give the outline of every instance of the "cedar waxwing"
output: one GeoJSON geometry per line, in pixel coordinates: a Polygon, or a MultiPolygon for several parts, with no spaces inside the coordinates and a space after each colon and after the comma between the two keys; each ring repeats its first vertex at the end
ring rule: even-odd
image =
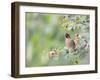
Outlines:
{"type": "Polygon", "coordinates": [[[71,39],[70,34],[66,33],[65,36],[65,40],[66,46],[69,50],[74,51],[76,46],[74,40],[71,39]]]}

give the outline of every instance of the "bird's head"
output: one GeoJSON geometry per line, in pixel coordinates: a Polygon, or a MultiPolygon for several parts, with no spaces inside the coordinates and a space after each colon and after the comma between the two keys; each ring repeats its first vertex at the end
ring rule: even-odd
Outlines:
{"type": "Polygon", "coordinates": [[[70,34],[68,33],[66,33],[65,36],[66,38],[70,38],[70,34]]]}

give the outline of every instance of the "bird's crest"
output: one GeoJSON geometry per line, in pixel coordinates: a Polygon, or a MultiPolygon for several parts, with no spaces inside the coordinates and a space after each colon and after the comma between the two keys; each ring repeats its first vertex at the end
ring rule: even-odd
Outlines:
{"type": "Polygon", "coordinates": [[[66,38],[70,38],[70,34],[68,33],[66,33],[65,36],[66,38]]]}

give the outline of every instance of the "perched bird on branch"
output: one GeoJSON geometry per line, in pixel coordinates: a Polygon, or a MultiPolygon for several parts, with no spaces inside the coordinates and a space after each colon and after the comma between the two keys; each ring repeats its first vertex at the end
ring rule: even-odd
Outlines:
{"type": "Polygon", "coordinates": [[[74,40],[72,40],[69,33],[66,33],[65,36],[65,42],[66,46],[69,50],[70,51],[75,51],[75,47],[76,47],[74,40]]]}

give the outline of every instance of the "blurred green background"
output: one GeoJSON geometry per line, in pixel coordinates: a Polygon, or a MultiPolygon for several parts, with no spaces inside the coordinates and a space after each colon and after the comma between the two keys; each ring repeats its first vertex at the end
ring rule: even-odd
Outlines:
{"type": "MultiPolygon", "coordinates": [[[[80,55],[75,55],[70,57],[70,55],[66,55],[64,51],[68,50],[67,49],[65,46],[65,34],[66,32],[70,33],[72,39],[76,38],[75,37],[76,32],[77,33],[81,36],[80,38],[80,42],[79,46],[81,46],[81,45],[83,38],[89,42],[89,15],[70,14],[56,14],[44,13],[40,13],[26,12],[25,17],[26,35],[25,33],[26,41],[26,67],[44,66],[62,65],[66,65],[75,64],[84,64],[89,63],[89,51],[89,47],[88,49],[83,51],[83,54],[86,53],[88,54],[83,60],[83,63],[82,62],[79,56],[80,55]],[[59,50],[61,54],[59,54],[50,58],[50,54],[49,54],[53,49],[57,49],[59,50]],[[75,61],[76,60],[79,62],[74,63],[75,61]],[[72,59],[76,58],[75,59],[75,60],[72,59]],[[86,58],[88,59],[85,59],[86,58]]],[[[80,50],[77,51],[81,51],[77,53],[82,53],[82,50],[80,50]]]]}

